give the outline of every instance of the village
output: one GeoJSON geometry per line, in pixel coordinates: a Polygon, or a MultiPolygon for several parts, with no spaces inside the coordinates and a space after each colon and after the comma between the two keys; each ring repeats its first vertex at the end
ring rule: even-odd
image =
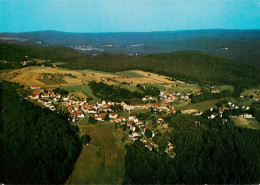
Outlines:
{"type": "MultiPolygon", "coordinates": [[[[143,104],[130,105],[123,102],[119,102],[103,101],[95,103],[91,103],[86,100],[82,100],[76,99],[67,95],[62,95],[58,93],[55,93],[55,89],[44,90],[37,86],[32,86],[29,88],[32,93],[28,98],[30,100],[35,101],[43,107],[50,109],[52,111],[56,111],[58,106],[61,111],[67,112],[69,116],[68,120],[72,123],[76,123],[84,118],[89,120],[89,123],[106,122],[114,123],[120,127],[129,129],[129,140],[134,141],[140,139],[147,148],[151,151],[154,149],[157,150],[159,146],[152,141],[156,133],[147,123],[137,118],[136,114],[130,112],[134,111],[143,110],[154,112],[156,119],[156,126],[168,125],[164,121],[164,116],[177,113],[174,107],[171,103],[179,100],[190,101],[190,94],[200,95],[202,93],[187,92],[181,93],[177,92],[169,93],[160,90],[159,99],[151,96],[146,96],[142,98],[143,104]],[[125,112],[124,116],[120,115],[120,112],[125,112]]],[[[208,119],[213,119],[218,118],[222,119],[223,124],[228,121],[223,111],[229,111],[241,109],[243,113],[237,116],[245,118],[254,118],[249,112],[250,108],[249,106],[244,106],[240,107],[233,103],[229,102],[224,104],[217,109],[212,107],[208,111],[208,119]]],[[[175,157],[174,147],[168,140],[168,144],[164,151],[171,157],[175,157]]],[[[184,114],[191,114],[194,116],[200,116],[205,112],[191,109],[180,111],[184,114]]],[[[195,126],[199,125],[200,121],[194,121],[195,126]]],[[[219,90],[211,92],[214,93],[219,93],[219,90]]]]}

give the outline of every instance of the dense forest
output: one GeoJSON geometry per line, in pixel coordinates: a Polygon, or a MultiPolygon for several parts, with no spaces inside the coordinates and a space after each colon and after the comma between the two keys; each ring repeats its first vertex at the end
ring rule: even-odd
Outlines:
{"type": "Polygon", "coordinates": [[[22,89],[19,85],[6,82],[0,82],[0,106],[1,110],[0,115],[0,176],[0,182],[11,184],[60,184],[64,183],[71,173],[74,167],[74,164],[79,155],[82,146],[78,137],[78,128],[70,125],[67,119],[67,116],[61,113],[53,112],[44,108],[39,107],[32,103],[26,100],[21,95],[22,89]]]}
{"type": "Polygon", "coordinates": [[[247,129],[234,126],[233,122],[229,120],[227,123],[223,124],[221,119],[210,120],[204,117],[199,118],[187,115],[178,114],[171,117],[169,123],[173,129],[171,133],[166,132],[164,135],[174,146],[175,158],[171,158],[166,154],[158,153],[156,150],[150,151],[140,141],[136,141],[133,145],[128,146],[125,161],[125,184],[194,184],[203,184],[201,183],[218,184],[225,183],[232,184],[236,183],[241,184],[249,184],[259,182],[260,178],[260,152],[258,148],[260,147],[260,130],[247,129]],[[200,121],[200,124],[196,126],[193,121],[200,121]]]}
{"type": "Polygon", "coordinates": [[[56,61],[61,61],[65,58],[67,59],[71,57],[81,57],[86,55],[81,53],[77,51],[76,51],[71,48],[60,46],[37,47],[18,45],[1,43],[0,41],[0,60],[7,61],[7,63],[4,63],[0,62],[0,69],[8,69],[25,67],[19,62],[27,60],[40,59],[56,61]],[[24,56],[28,56],[28,58],[26,57],[24,56]]]}
{"type": "Polygon", "coordinates": [[[186,81],[219,84],[226,84],[245,88],[259,85],[260,81],[260,73],[259,69],[240,63],[230,61],[220,57],[215,56],[211,54],[195,51],[180,51],[182,52],[177,52],[162,54],[158,54],[138,56],[131,56],[107,54],[96,56],[89,56],[64,60],[67,62],[60,66],[62,67],[72,69],[89,69],[114,72],[137,69],[135,70],[142,70],[168,76],[172,78],[186,81]]]}
{"type": "Polygon", "coordinates": [[[160,92],[158,88],[154,87],[150,87],[148,86],[145,88],[141,87],[143,86],[137,85],[137,86],[139,90],[138,92],[136,91],[133,92],[127,89],[118,87],[119,86],[108,85],[102,82],[96,83],[98,82],[93,81],[89,83],[89,85],[92,91],[95,95],[96,96],[104,100],[119,102],[123,101],[127,103],[142,103],[141,97],[142,98],[147,95],[156,96],[158,96],[160,92]]]}

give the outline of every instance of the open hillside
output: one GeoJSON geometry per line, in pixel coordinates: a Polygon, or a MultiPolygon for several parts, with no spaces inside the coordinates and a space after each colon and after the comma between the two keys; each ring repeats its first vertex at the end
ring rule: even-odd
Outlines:
{"type": "Polygon", "coordinates": [[[238,85],[244,87],[249,87],[258,84],[260,79],[259,70],[251,66],[230,61],[214,55],[196,51],[182,51],[178,52],[175,52],[163,54],[158,54],[139,56],[133,56],[117,55],[107,54],[96,56],[90,56],[78,58],[74,58],[73,60],[68,60],[61,66],[70,69],[89,69],[115,72],[129,70],[141,70],[165,75],[177,79],[196,82],[203,82],[238,85]]]}

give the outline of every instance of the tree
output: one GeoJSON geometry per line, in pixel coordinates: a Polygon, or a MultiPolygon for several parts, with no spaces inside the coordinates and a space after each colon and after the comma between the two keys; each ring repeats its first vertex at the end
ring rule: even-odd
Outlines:
{"type": "Polygon", "coordinates": [[[147,138],[151,138],[152,136],[152,131],[150,129],[146,129],[145,131],[145,135],[147,138]]]}
{"type": "Polygon", "coordinates": [[[93,117],[90,116],[89,119],[89,123],[96,124],[97,122],[97,120],[93,117]]]}
{"type": "Polygon", "coordinates": [[[91,139],[91,137],[87,134],[82,135],[80,138],[80,142],[81,140],[82,144],[86,145],[90,143],[91,139]]]}
{"type": "Polygon", "coordinates": [[[78,157],[82,147],[78,137],[78,128],[75,126],[71,126],[66,115],[56,113],[58,112],[42,108],[24,99],[23,94],[18,94],[16,90],[20,88],[19,85],[6,82],[0,83],[0,146],[0,181],[9,184],[64,184],[71,173],[75,162],[78,157]]]}

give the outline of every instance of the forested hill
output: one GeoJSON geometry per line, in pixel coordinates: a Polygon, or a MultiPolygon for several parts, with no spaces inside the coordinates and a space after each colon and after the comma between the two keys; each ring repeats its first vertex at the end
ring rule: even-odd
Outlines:
{"type": "Polygon", "coordinates": [[[25,60],[25,56],[29,56],[30,58],[45,59],[59,59],[71,57],[78,57],[85,56],[85,54],[79,52],[71,48],[66,47],[62,46],[53,46],[37,47],[20,45],[1,43],[0,41],[0,60],[5,60],[9,62],[19,62],[23,60],[25,60]]]}
{"type": "MultiPolygon", "coordinates": [[[[210,120],[207,117],[206,112],[200,118],[189,115],[173,115],[169,120],[169,126],[174,128],[171,133],[165,132],[164,135],[173,144],[176,155],[173,159],[155,150],[151,151],[145,147],[138,139],[134,144],[127,147],[127,153],[125,159],[125,184],[214,184],[250,184],[259,183],[260,177],[260,130],[242,128],[234,126],[232,121],[230,120],[224,124],[221,118],[210,120]],[[200,126],[194,125],[194,120],[200,120],[200,126]]],[[[160,133],[154,138],[161,138],[160,133]]],[[[162,143],[163,139],[158,142],[162,143]]],[[[166,144],[167,147],[167,139],[166,144]]]]}
{"type": "Polygon", "coordinates": [[[5,82],[0,83],[0,164],[0,182],[6,184],[64,184],[71,173],[75,162],[81,150],[81,144],[78,137],[77,127],[70,126],[66,116],[57,113],[37,106],[32,103],[27,101],[17,94],[18,89],[20,93],[24,90],[17,85],[5,82]]]}
{"type": "Polygon", "coordinates": [[[206,53],[195,51],[181,51],[179,52],[175,52],[163,54],[157,54],[138,56],[133,56],[117,55],[107,54],[96,56],[89,56],[67,60],[67,63],[61,66],[70,69],[89,69],[113,72],[136,69],[166,75],[177,79],[198,82],[204,82],[224,84],[235,85],[246,87],[254,86],[260,83],[260,75],[259,69],[244,64],[233,62],[229,60],[206,53]]]}
{"type": "Polygon", "coordinates": [[[238,30],[216,29],[202,30],[185,30],[173,31],[151,32],[129,32],[107,33],[73,33],[53,31],[43,31],[20,33],[0,33],[0,42],[12,43],[16,43],[24,45],[45,46],[52,46],[59,45],[72,47],[83,52],[91,55],[108,53],[113,54],[150,54],[165,53],[177,51],[185,51],[189,50],[200,51],[210,53],[232,60],[252,65],[256,67],[260,68],[260,30],[238,30]]]}

